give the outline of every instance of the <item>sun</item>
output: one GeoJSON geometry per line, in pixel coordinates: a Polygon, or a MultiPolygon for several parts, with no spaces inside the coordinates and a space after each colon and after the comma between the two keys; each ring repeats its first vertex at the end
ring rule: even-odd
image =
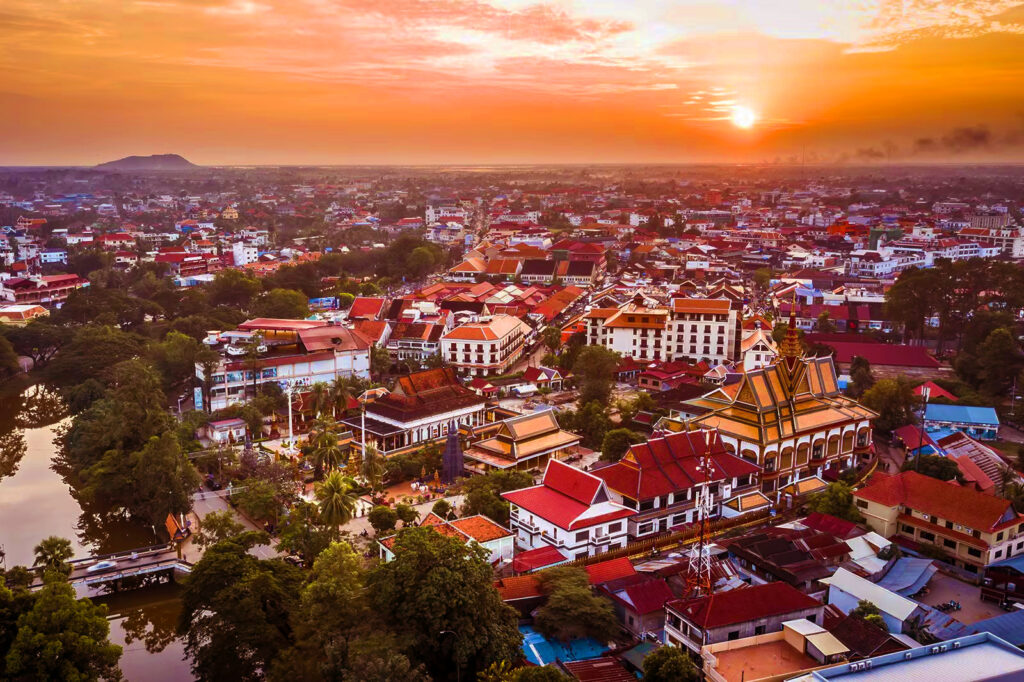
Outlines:
{"type": "Polygon", "coordinates": [[[731,117],[732,124],[741,129],[749,129],[755,124],[757,117],[754,111],[746,106],[737,105],[733,107],[731,117]]]}

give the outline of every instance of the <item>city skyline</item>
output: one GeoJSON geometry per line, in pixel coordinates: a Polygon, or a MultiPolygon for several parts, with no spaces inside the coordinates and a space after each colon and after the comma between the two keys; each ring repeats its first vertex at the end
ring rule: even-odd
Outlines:
{"type": "Polygon", "coordinates": [[[1024,160],[1024,103],[1018,90],[1024,70],[1024,5],[996,0],[823,3],[796,0],[767,7],[756,1],[659,3],[485,1],[316,2],[153,0],[119,3],[92,0],[71,4],[13,0],[0,15],[0,105],[0,165],[89,165],[132,154],[177,153],[198,164],[399,164],[823,162],[873,163],[1010,162],[1024,160]]]}

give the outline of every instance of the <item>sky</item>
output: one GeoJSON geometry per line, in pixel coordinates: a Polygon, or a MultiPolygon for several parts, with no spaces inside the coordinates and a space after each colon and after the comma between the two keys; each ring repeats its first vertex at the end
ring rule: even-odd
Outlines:
{"type": "Polygon", "coordinates": [[[178,153],[198,164],[399,164],[792,162],[862,163],[1024,161],[1024,4],[999,0],[551,0],[4,0],[0,5],[0,165],[93,164],[131,154],[178,153]]]}

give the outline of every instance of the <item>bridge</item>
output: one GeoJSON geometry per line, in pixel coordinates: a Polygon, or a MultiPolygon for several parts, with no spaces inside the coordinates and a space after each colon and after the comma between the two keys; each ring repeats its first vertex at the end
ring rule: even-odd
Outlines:
{"type": "MultiPolygon", "coordinates": [[[[178,552],[175,544],[169,543],[108,554],[92,556],[68,562],[72,570],[67,580],[79,592],[104,585],[113,584],[115,589],[119,589],[125,579],[153,576],[157,579],[166,579],[172,581],[176,575],[191,573],[193,564],[178,557],[178,552]]],[[[42,577],[43,567],[37,566],[30,569],[37,575],[29,589],[39,589],[43,586],[42,577]]]]}

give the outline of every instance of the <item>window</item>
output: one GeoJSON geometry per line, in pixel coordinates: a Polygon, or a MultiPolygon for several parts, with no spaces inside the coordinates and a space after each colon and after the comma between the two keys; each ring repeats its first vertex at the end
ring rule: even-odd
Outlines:
{"type": "Polygon", "coordinates": [[[727,639],[730,641],[738,640],[739,638],[739,634],[740,634],[738,630],[734,631],[728,632],[727,639]]]}
{"type": "Polygon", "coordinates": [[[900,531],[905,534],[914,535],[914,528],[907,524],[901,524],[900,531]]]}
{"type": "Polygon", "coordinates": [[[996,550],[994,554],[994,558],[997,559],[1001,558],[1002,554],[1002,550],[996,550]]]}
{"type": "Polygon", "coordinates": [[[970,556],[978,558],[982,557],[981,556],[981,552],[979,549],[973,548],[968,548],[967,552],[970,556]]]}
{"type": "Polygon", "coordinates": [[[943,539],[943,543],[945,547],[955,550],[956,550],[957,544],[955,541],[948,539],[943,539]]]}
{"type": "Polygon", "coordinates": [[[755,633],[754,631],[755,636],[765,634],[766,630],[766,625],[759,625],[755,627],[755,633]]]}
{"type": "Polygon", "coordinates": [[[575,538],[577,542],[581,542],[589,540],[589,531],[583,531],[576,533],[575,538]]]}
{"type": "Polygon", "coordinates": [[[921,530],[919,535],[921,539],[931,542],[934,542],[935,538],[935,535],[929,532],[921,530]]]}
{"type": "Polygon", "coordinates": [[[1001,531],[997,533],[996,537],[996,541],[999,542],[1003,540],[1004,536],[1004,533],[1005,532],[1001,531]]]}
{"type": "Polygon", "coordinates": [[[639,509],[641,511],[645,511],[650,510],[654,508],[654,499],[647,499],[649,500],[644,500],[640,502],[639,509]]]}
{"type": "Polygon", "coordinates": [[[651,532],[653,528],[653,524],[649,522],[648,523],[640,524],[637,531],[638,534],[646,534],[651,532]]]}
{"type": "Polygon", "coordinates": [[[608,526],[608,532],[609,534],[613,533],[617,533],[621,531],[622,527],[622,522],[616,522],[608,526]]]}
{"type": "Polygon", "coordinates": [[[946,521],[945,523],[945,527],[948,529],[953,529],[954,527],[954,525],[952,521],[946,521]]]}
{"type": "Polygon", "coordinates": [[[867,509],[869,505],[868,505],[867,501],[858,499],[855,504],[860,508],[865,509],[867,509]]]}

